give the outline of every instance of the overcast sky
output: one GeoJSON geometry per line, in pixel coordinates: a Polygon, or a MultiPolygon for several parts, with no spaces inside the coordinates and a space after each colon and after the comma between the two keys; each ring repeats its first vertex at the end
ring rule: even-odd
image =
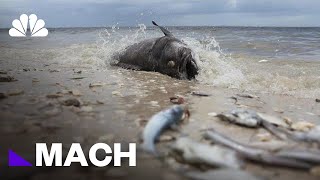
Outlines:
{"type": "Polygon", "coordinates": [[[151,26],[151,20],[155,20],[164,25],[172,25],[195,26],[203,25],[216,26],[224,25],[227,26],[320,26],[320,0],[0,0],[0,27],[10,27],[12,20],[16,19],[23,13],[29,14],[34,13],[40,18],[44,19],[47,27],[65,27],[110,26],[118,24],[120,26],[135,26],[141,23],[151,26]]]}

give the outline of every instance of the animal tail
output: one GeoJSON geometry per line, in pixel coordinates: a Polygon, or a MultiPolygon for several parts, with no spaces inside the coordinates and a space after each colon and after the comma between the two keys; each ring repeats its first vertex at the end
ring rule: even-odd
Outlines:
{"type": "Polygon", "coordinates": [[[143,142],[143,145],[142,143],[141,147],[143,151],[153,155],[156,156],[158,156],[158,152],[156,151],[155,144],[153,143],[143,142]]]}
{"type": "Polygon", "coordinates": [[[166,36],[173,37],[173,34],[169,31],[163,27],[158,25],[155,21],[152,21],[152,24],[160,28],[161,30],[165,35],[166,36]]]}

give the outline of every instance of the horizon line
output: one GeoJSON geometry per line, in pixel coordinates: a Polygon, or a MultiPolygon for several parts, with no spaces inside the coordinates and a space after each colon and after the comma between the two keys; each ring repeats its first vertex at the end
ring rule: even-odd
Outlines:
{"type": "MultiPolygon", "coordinates": [[[[320,28],[320,26],[260,26],[242,25],[198,25],[200,26],[192,25],[180,25],[176,26],[172,25],[167,25],[169,26],[161,25],[164,27],[237,27],[244,28],[242,27],[249,28],[320,28]]],[[[60,26],[62,27],[56,26],[58,27],[46,27],[44,28],[53,29],[59,29],[84,28],[111,28],[114,26],[60,26]]],[[[124,28],[140,28],[136,25],[134,26],[117,26],[115,27],[124,28]]],[[[0,29],[9,29],[13,27],[11,27],[0,27],[0,29]]],[[[151,25],[149,26],[145,26],[148,28],[156,27],[151,25]]]]}

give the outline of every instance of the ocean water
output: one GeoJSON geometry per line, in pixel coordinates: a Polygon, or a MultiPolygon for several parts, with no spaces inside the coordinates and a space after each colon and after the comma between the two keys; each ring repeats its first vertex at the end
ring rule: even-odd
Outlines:
{"type": "MultiPolygon", "coordinates": [[[[184,41],[195,51],[199,58],[200,73],[197,78],[197,83],[217,87],[238,89],[242,91],[248,91],[289,95],[310,98],[320,97],[320,28],[282,28],[260,27],[167,27],[173,34],[184,41]]],[[[150,27],[141,24],[135,27],[89,28],[63,28],[49,29],[49,37],[41,38],[15,38],[9,37],[7,28],[0,30],[0,63],[14,61],[26,63],[29,61],[55,63],[71,66],[79,66],[89,68],[104,68],[106,73],[114,71],[109,64],[114,61],[113,54],[123,50],[126,46],[148,38],[159,37],[163,35],[158,28],[150,27]]]]}

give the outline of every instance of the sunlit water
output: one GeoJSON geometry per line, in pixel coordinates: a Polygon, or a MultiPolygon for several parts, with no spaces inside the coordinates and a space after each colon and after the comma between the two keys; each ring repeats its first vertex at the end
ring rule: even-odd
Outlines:
{"type": "MultiPolygon", "coordinates": [[[[173,34],[187,43],[199,56],[200,75],[197,77],[198,83],[227,88],[234,88],[245,91],[256,91],[269,93],[293,95],[299,97],[320,97],[320,28],[256,28],[234,27],[168,27],[173,34]]],[[[25,63],[32,60],[40,59],[49,63],[57,63],[69,66],[81,66],[89,68],[102,68],[111,73],[110,62],[114,61],[113,57],[114,53],[121,51],[127,46],[134,43],[148,38],[159,37],[163,35],[159,29],[139,24],[139,27],[127,28],[80,28],[58,29],[49,29],[49,36],[45,38],[10,38],[7,30],[0,30],[0,59],[2,64],[13,60],[19,60],[25,63]]]]}

